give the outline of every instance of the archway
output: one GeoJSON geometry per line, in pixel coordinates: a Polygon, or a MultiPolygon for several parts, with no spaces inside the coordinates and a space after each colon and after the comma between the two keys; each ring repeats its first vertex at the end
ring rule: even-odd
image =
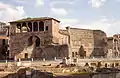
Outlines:
{"type": "Polygon", "coordinates": [[[37,38],[35,42],[36,43],[36,47],[39,47],[40,45],[40,38],[38,36],[34,36],[37,38]]]}
{"type": "Polygon", "coordinates": [[[38,31],[38,24],[39,23],[35,22],[33,24],[33,29],[34,31],[38,31]]]}
{"type": "Polygon", "coordinates": [[[28,39],[28,46],[30,46],[34,43],[35,43],[35,47],[39,47],[40,45],[40,38],[37,36],[30,36],[28,39]],[[33,38],[37,38],[36,39],[34,42],[33,38]]]}
{"type": "Polygon", "coordinates": [[[17,25],[18,30],[19,29],[21,29],[21,24],[19,22],[17,25]]]}
{"type": "Polygon", "coordinates": [[[22,25],[22,32],[27,32],[27,27],[25,21],[22,25]]]}
{"type": "Polygon", "coordinates": [[[21,31],[21,24],[19,22],[17,25],[16,33],[20,33],[21,31]]]}
{"type": "Polygon", "coordinates": [[[44,31],[44,22],[40,21],[42,22],[39,22],[39,31],[44,31]]]}
{"type": "Polygon", "coordinates": [[[28,24],[28,31],[31,32],[32,30],[32,23],[30,21],[28,24]]]}

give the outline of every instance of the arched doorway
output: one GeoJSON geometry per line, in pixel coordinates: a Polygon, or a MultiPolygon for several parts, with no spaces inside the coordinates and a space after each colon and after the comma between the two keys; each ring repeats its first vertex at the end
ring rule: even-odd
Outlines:
{"type": "Polygon", "coordinates": [[[22,25],[22,32],[27,32],[27,27],[25,21],[22,25]]]}
{"type": "Polygon", "coordinates": [[[38,36],[34,36],[37,38],[35,42],[36,43],[36,47],[39,47],[40,45],[40,38],[38,36]]]}
{"type": "Polygon", "coordinates": [[[17,25],[16,33],[20,33],[21,31],[21,24],[19,22],[17,25]]]}
{"type": "Polygon", "coordinates": [[[35,22],[33,24],[33,29],[34,31],[38,31],[38,24],[39,23],[35,22]]]}
{"type": "Polygon", "coordinates": [[[40,38],[37,36],[30,36],[28,39],[28,46],[30,46],[34,43],[35,43],[35,47],[39,47],[40,45],[40,38]],[[33,38],[36,38],[34,41],[33,38]]]}
{"type": "Polygon", "coordinates": [[[28,32],[31,32],[32,30],[32,23],[30,21],[28,24],[28,32]]]}
{"type": "Polygon", "coordinates": [[[18,30],[19,29],[21,29],[21,24],[19,22],[17,25],[18,30]]]}
{"type": "Polygon", "coordinates": [[[44,22],[40,21],[42,22],[39,22],[39,31],[44,31],[44,22]]]}

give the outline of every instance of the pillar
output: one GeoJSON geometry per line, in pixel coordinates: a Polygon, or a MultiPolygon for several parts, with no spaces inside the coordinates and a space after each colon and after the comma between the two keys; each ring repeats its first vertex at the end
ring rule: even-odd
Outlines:
{"type": "Polygon", "coordinates": [[[31,22],[32,24],[32,32],[35,32],[33,31],[34,25],[33,27],[33,22],[31,22]]]}
{"type": "Polygon", "coordinates": [[[28,25],[28,22],[26,22],[27,31],[28,33],[28,27],[29,29],[28,25]]]}
{"type": "Polygon", "coordinates": [[[37,21],[38,25],[38,33],[39,31],[39,21],[37,21]]]}
{"type": "Polygon", "coordinates": [[[47,21],[43,21],[44,25],[44,31],[46,31],[46,29],[45,25],[47,21]]]}

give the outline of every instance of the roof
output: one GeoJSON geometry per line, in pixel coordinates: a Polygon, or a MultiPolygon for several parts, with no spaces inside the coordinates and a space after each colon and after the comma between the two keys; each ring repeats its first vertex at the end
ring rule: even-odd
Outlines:
{"type": "Polygon", "coordinates": [[[42,17],[38,18],[26,18],[14,21],[8,22],[11,23],[17,23],[24,22],[37,21],[38,21],[51,20],[52,19],[58,22],[60,22],[60,21],[54,18],[48,17],[42,17]]]}
{"type": "Polygon", "coordinates": [[[92,31],[92,29],[88,29],[78,28],[74,28],[70,27],[70,29],[81,30],[88,30],[92,31]]]}

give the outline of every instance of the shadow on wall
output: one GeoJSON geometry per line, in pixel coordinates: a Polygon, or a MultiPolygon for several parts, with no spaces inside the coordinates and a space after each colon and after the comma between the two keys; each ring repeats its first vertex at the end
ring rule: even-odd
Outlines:
{"type": "Polygon", "coordinates": [[[96,58],[105,57],[107,56],[107,39],[106,34],[102,31],[93,30],[95,31],[93,32],[94,38],[94,46],[92,54],[91,52],[91,57],[98,57],[96,58]]]}
{"type": "Polygon", "coordinates": [[[43,58],[47,59],[51,60],[49,59],[54,59],[55,57],[59,58],[68,57],[68,45],[46,45],[43,49],[43,51],[40,56],[43,58]]]}
{"type": "Polygon", "coordinates": [[[25,46],[22,52],[17,55],[17,58],[32,58],[30,57],[34,58],[35,56],[35,49],[38,47],[40,47],[40,38],[36,36],[30,36],[27,41],[25,46]]]}
{"type": "Polygon", "coordinates": [[[40,44],[41,42],[39,37],[37,36],[32,36],[28,38],[26,45],[24,48],[24,49],[20,54],[19,53],[17,58],[21,58],[22,55],[22,58],[27,58],[42,59],[44,58],[50,60],[55,58],[56,57],[61,57],[59,58],[68,57],[68,45],[47,45],[41,46],[40,44]]]}

